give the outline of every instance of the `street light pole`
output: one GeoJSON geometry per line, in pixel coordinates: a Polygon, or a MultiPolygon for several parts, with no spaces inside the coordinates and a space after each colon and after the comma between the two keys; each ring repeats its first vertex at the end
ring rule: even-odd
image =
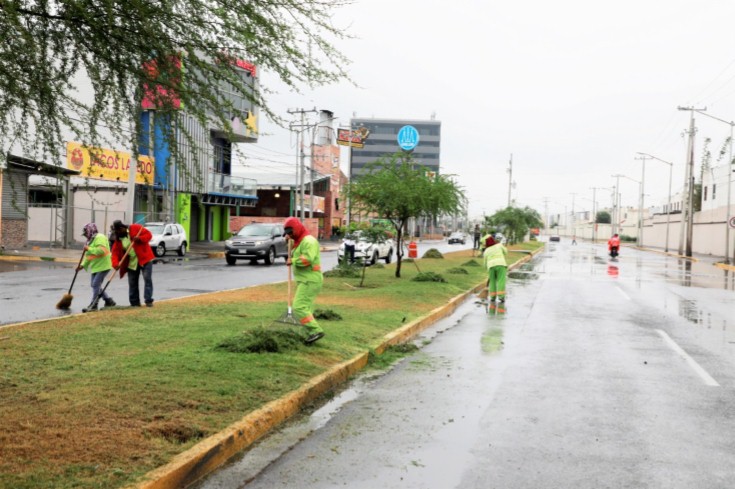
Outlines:
{"type": "Polygon", "coordinates": [[[593,226],[592,239],[593,243],[596,242],[597,224],[597,211],[596,190],[600,189],[601,190],[613,190],[609,187],[590,187],[593,191],[593,226]]]}
{"type": "MultiPolygon", "coordinates": [[[[619,193],[619,178],[622,177],[632,181],[639,184],[640,187],[642,183],[643,182],[634,179],[626,175],[618,174],[612,176],[617,178],[617,183],[616,187],[619,193]]],[[[618,213],[620,205],[619,201],[620,197],[618,192],[618,213]]]]}
{"type": "Polygon", "coordinates": [[[638,154],[646,156],[664,163],[668,165],[670,169],[669,174],[669,179],[668,198],[666,208],[667,219],[666,234],[665,252],[668,253],[669,249],[669,230],[670,226],[671,204],[672,179],[673,169],[673,163],[659,158],[655,156],[645,153],[639,153],[638,154]]]}
{"type": "Polygon", "coordinates": [[[507,207],[511,207],[512,199],[511,200],[512,179],[512,172],[513,156],[511,153],[510,158],[508,172],[509,173],[508,194],[508,200],[507,207]]]}
{"type": "Polygon", "coordinates": [[[638,230],[638,246],[641,247],[643,246],[643,215],[644,199],[645,165],[646,160],[651,158],[645,155],[641,155],[640,157],[636,157],[636,159],[642,160],[642,166],[641,189],[639,203],[638,230]]]}

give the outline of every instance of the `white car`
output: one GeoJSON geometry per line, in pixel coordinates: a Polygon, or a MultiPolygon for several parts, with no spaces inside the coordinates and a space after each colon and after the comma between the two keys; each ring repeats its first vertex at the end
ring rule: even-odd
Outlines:
{"type": "Polygon", "coordinates": [[[461,244],[465,244],[466,240],[464,233],[460,232],[453,232],[448,238],[448,244],[452,244],[456,243],[461,244]]]}
{"type": "Polygon", "coordinates": [[[184,256],[187,248],[187,238],[185,230],[181,225],[173,223],[151,222],[144,225],[153,235],[149,243],[154,253],[157,257],[161,257],[168,251],[176,251],[179,256],[184,256]]]}
{"type": "MultiPolygon", "coordinates": [[[[361,236],[361,232],[357,231],[353,235],[353,240],[355,244],[355,251],[354,256],[356,263],[365,260],[371,265],[376,263],[380,259],[384,260],[386,264],[391,263],[394,253],[394,245],[393,241],[389,239],[381,243],[370,242],[361,236]]],[[[345,257],[345,246],[344,241],[340,244],[338,251],[338,262],[343,264],[345,257]]]]}

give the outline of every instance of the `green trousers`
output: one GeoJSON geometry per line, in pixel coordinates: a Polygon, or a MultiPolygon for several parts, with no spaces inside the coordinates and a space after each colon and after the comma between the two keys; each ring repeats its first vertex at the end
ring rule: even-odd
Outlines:
{"type": "Polygon", "coordinates": [[[500,265],[492,267],[488,270],[488,277],[489,281],[488,290],[488,295],[491,301],[493,301],[497,298],[505,299],[506,291],[505,292],[507,272],[507,266],[500,265]]]}
{"type": "Polygon", "coordinates": [[[309,334],[323,332],[323,330],[315,319],[313,314],[316,298],[322,288],[322,284],[313,282],[302,282],[297,284],[293,306],[293,313],[300,322],[307,330],[309,334]]]}

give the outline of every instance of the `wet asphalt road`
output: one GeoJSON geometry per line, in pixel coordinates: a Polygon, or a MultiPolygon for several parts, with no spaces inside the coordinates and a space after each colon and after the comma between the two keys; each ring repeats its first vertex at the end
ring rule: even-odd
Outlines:
{"type": "Polygon", "coordinates": [[[385,375],[365,374],[318,411],[268,437],[242,457],[200,484],[197,489],[268,488],[379,488],[731,488],[735,479],[735,303],[733,275],[706,264],[694,264],[662,255],[625,249],[618,262],[610,262],[601,246],[553,244],[531,264],[511,274],[507,310],[489,312],[482,304],[470,302],[416,339],[423,347],[385,375]]]}

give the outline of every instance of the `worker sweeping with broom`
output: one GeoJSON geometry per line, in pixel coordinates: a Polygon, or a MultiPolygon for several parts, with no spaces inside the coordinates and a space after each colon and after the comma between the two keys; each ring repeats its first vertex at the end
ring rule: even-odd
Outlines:
{"type": "Polygon", "coordinates": [[[85,309],[85,312],[97,309],[97,303],[93,300],[99,296],[104,300],[105,307],[111,307],[116,305],[115,301],[102,289],[102,285],[105,279],[112,267],[111,255],[108,238],[103,234],[99,233],[95,223],[87,223],[83,229],[83,235],[88,240],[84,248],[85,252],[82,261],[77,267],[77,271],[84,269],[91,273],[91,281],[93,304],[90,308],[85,309]]]}
{"type": "Polygon", "coordinates": [[[293,266],[293,274],[297,285],[294,299],[293,312],[301,324],[307,331],[306,344],[311,344],[324,337],[324,332],[314,317],[313,312],[316,298],[322,288],[323,278],[321,270],[320,245],[316,238],[312,236],[299,220],[294,217],[288,217],[284,224],[284,236],[293,241],[291,248],[293,250],[287,259],[287,266],[293,266]]]}

